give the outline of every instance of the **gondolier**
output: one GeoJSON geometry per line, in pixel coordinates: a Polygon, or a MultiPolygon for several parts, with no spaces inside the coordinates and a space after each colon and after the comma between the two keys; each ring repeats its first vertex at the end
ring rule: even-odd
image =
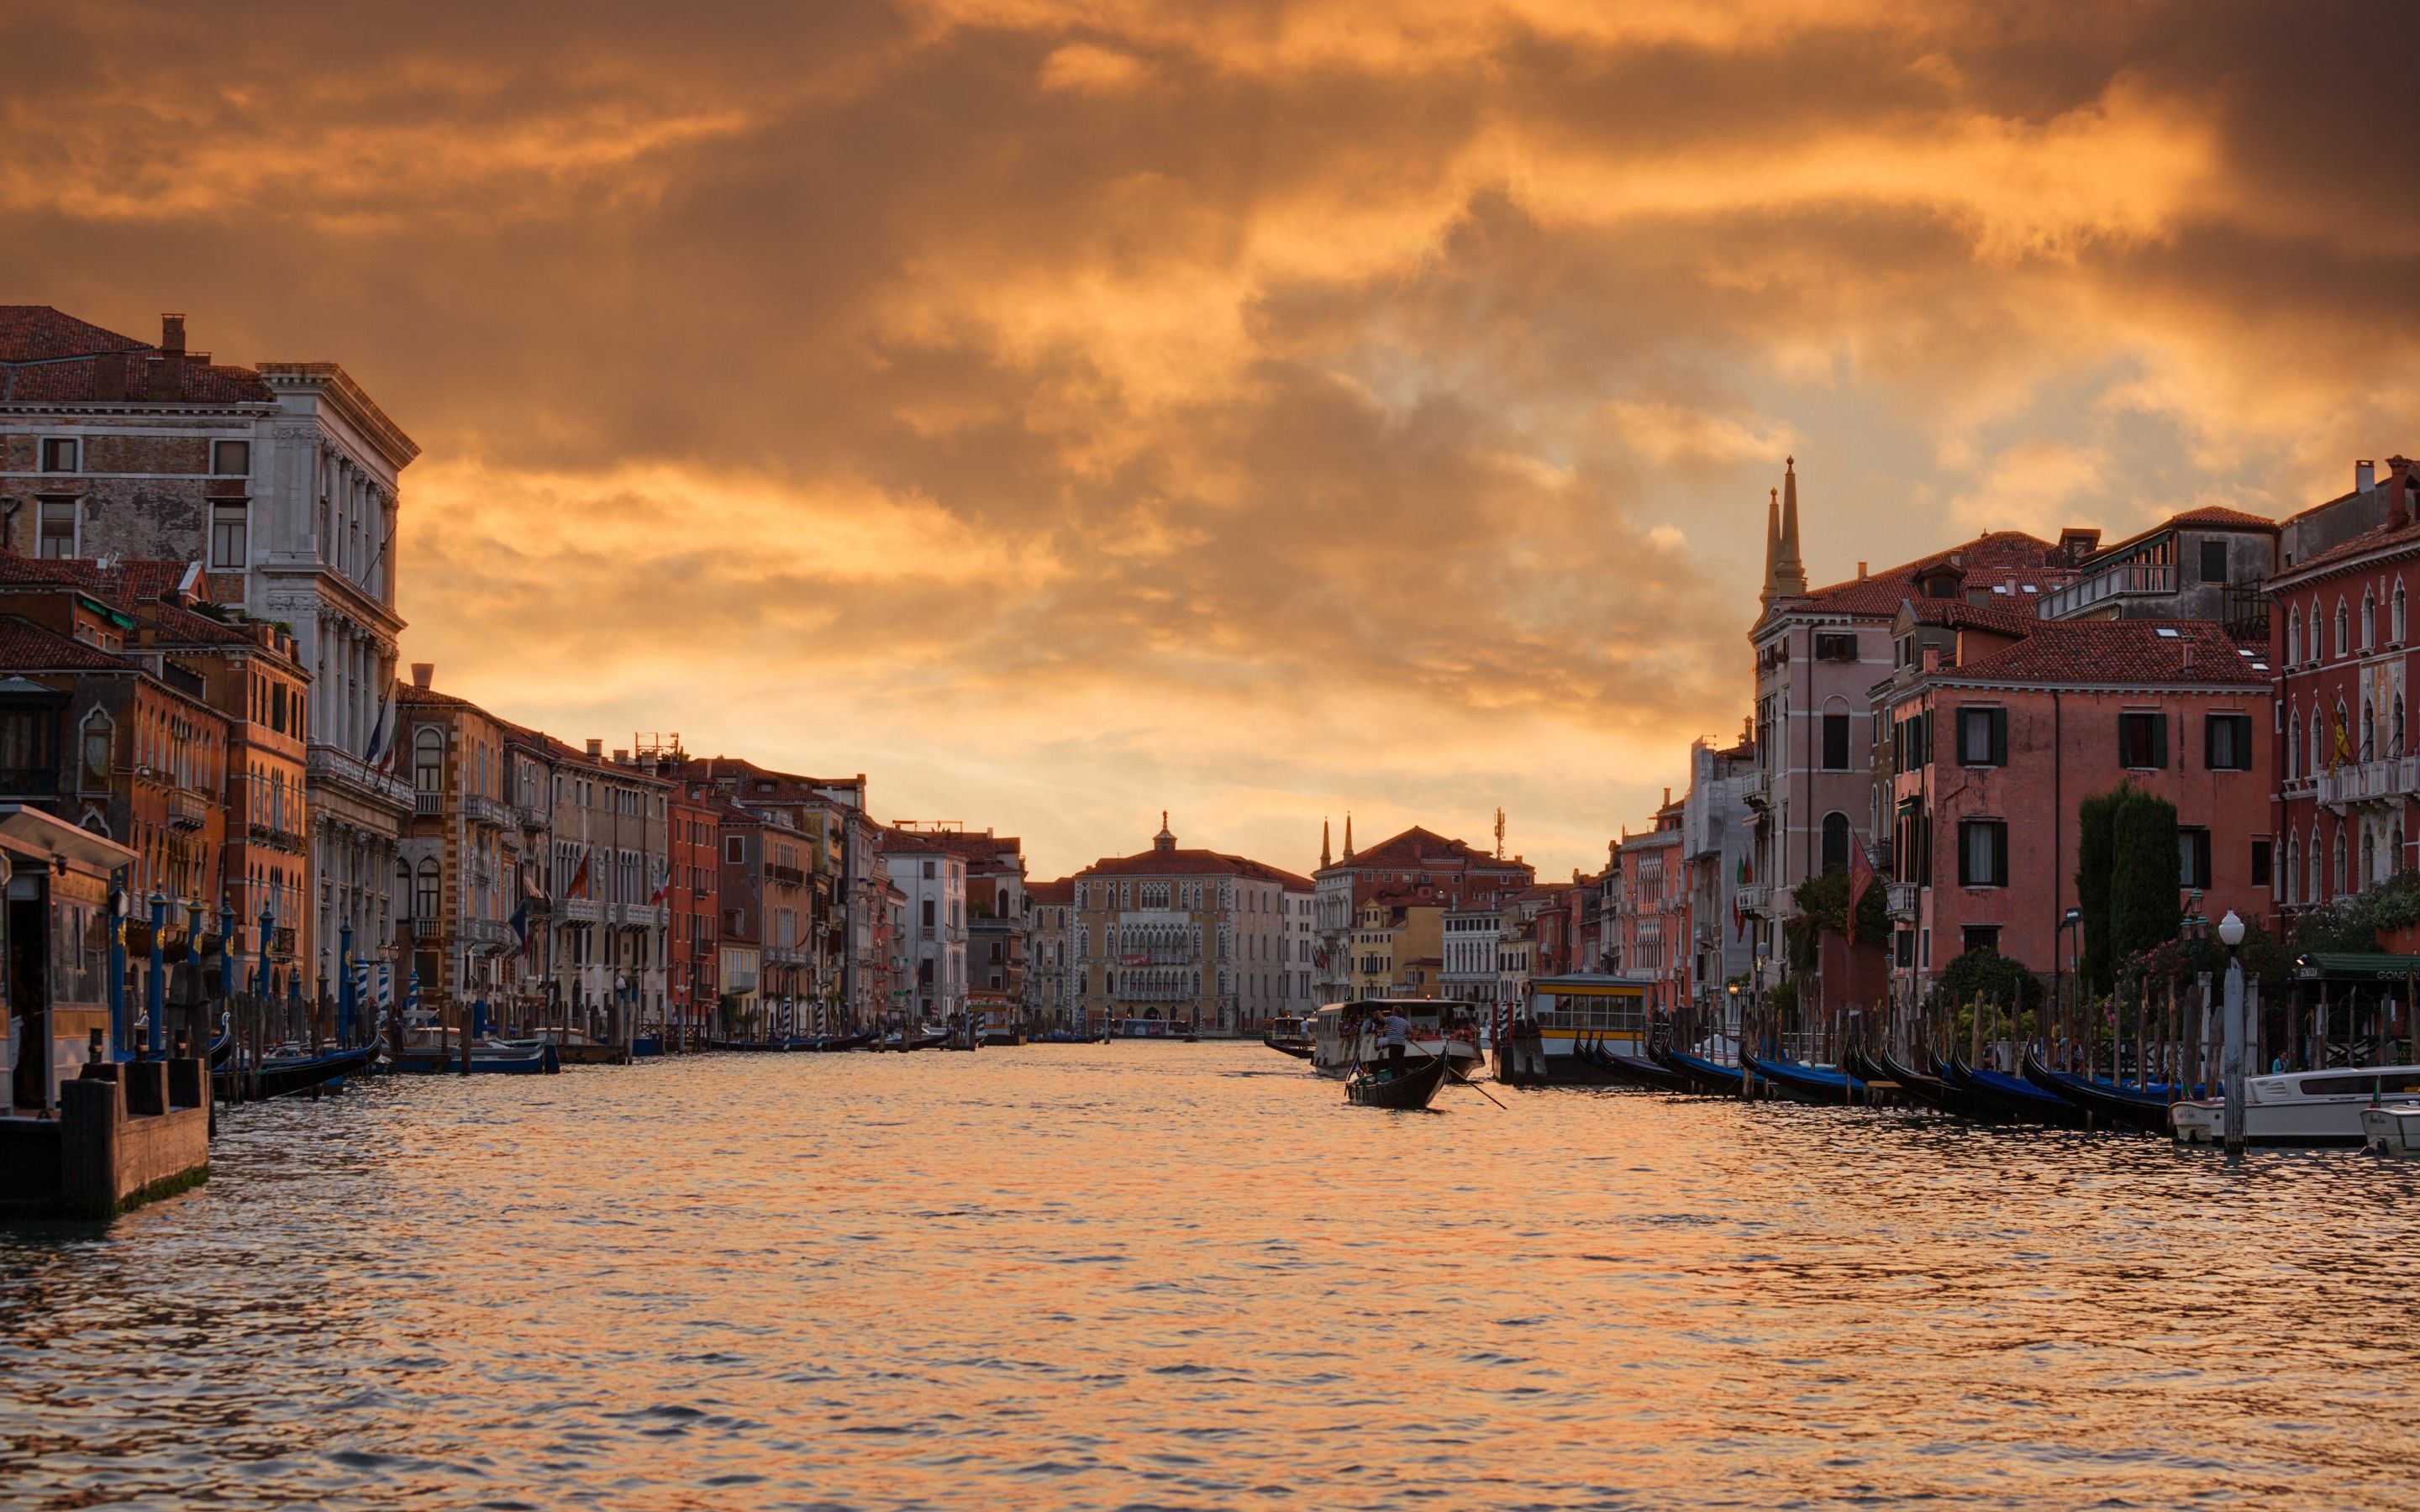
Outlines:
{"type": "Polygon", "coordinates": [[[1381,1040],[1386,1068],[1391,1075],[1403,1075],[1411,1023],[1390,1005],[1382,1023],[1381,1040]]]}

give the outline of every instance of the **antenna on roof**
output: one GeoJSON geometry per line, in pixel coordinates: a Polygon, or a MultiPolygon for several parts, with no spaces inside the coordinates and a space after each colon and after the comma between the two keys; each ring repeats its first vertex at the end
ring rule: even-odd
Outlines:
{"type": "Polygon", "coordinates": [[[1495,858],[1500,861],[1505,856],[1506,819],[1504,810],[1499,805],[1495,811],[1494,830],[1495,841],[1495,858]]]}

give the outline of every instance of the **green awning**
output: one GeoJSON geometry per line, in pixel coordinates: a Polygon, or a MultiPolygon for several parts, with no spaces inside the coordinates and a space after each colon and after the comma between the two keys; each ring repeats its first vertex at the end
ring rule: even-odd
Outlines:
{"type": "Polygon", "coordinates": [[[2403,955],[2383,953],[2319,951],[2306,953],[2296,958],[2297,975],[2304,980],[2333,979],[2401,981],[2420,975],[2420,955],[2403,955]]]}

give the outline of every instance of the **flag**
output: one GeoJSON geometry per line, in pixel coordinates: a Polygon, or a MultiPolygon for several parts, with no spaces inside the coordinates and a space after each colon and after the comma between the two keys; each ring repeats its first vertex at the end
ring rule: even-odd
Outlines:
{"type": "Polygon", "coordinates": [[[666,901],[672,888],[671,881],[668,877],[656,890],[649,899],[649,906],[662,905],[666,901]]]}
{"type": "Polygon", "coordinates": [[[528,948],[530,936],[528,927],[529,906],[525,897],[519,903],[508,922],[515,934],[520,950],[525,953],[528,948]]]}
{"type": "Polygon", "coordinates": [[[1731,901],[1731,912],[1735,933],[1735,939],[1744,938],[1745,920],[1745,911],[1736,894],[1731,901]]]}
{"type": "Polygon", "coordinates": [[[395,716],[396,704],[394,695],[391,691],[380,706],[363,755],[364,761],[375,768],[383,770],[390,764],[395,749],[395,716]]]}
{"type": "Polygon", "coordinates": [[[1862,896],[1878,878],[1865,846],[1852,831],[1850,837],[1849,899],[1847,914],[1848,925],[1847,935],[1854,942],[1855,935],[1855,923],[1862,896]]]}
{"type": "Polygon", "coordinates": [[[2335,721],[2335,742],[2330,763],[2330,770],[2332,774],[2350,759],[2350,740],[2349,717],[2340,714],[2335,721]]]}
{"type": "Polygon", "coordinates": [[[1740,886],[1751,885],[1753,880],[1752,873],[1751,857],[1744,852],[1740,857],[1737,872],[1737,880],[1740,886]]]}
{"type": "Polygon", "coordinates": [[[590,869],[590,851],[584,847],[579,864],[566,888],[566,896],[589,897],[590,869]]]}

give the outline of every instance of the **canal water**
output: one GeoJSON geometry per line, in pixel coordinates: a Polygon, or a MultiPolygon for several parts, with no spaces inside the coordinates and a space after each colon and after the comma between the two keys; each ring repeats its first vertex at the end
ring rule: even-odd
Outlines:
{"type": "Polygon", "coordinates": [[[1766,1507],[1851,1502],[1984,1507],[2420,1504],[2420,1171],[2343,1152],[2258,1156],[2239,1173],[2146,1137],[1993,1133],[1897,1115],[1605,1093],[1447,1093],[1432,1115],[1373,1113],[1257,1045],[1132,1044],[877,1057],[715,1057],[534,1078],[414,1079],[230,1117],[208,1187],[101,1227],[0,1227],[0,1504],[377,1507],[1766,1507]]]}

